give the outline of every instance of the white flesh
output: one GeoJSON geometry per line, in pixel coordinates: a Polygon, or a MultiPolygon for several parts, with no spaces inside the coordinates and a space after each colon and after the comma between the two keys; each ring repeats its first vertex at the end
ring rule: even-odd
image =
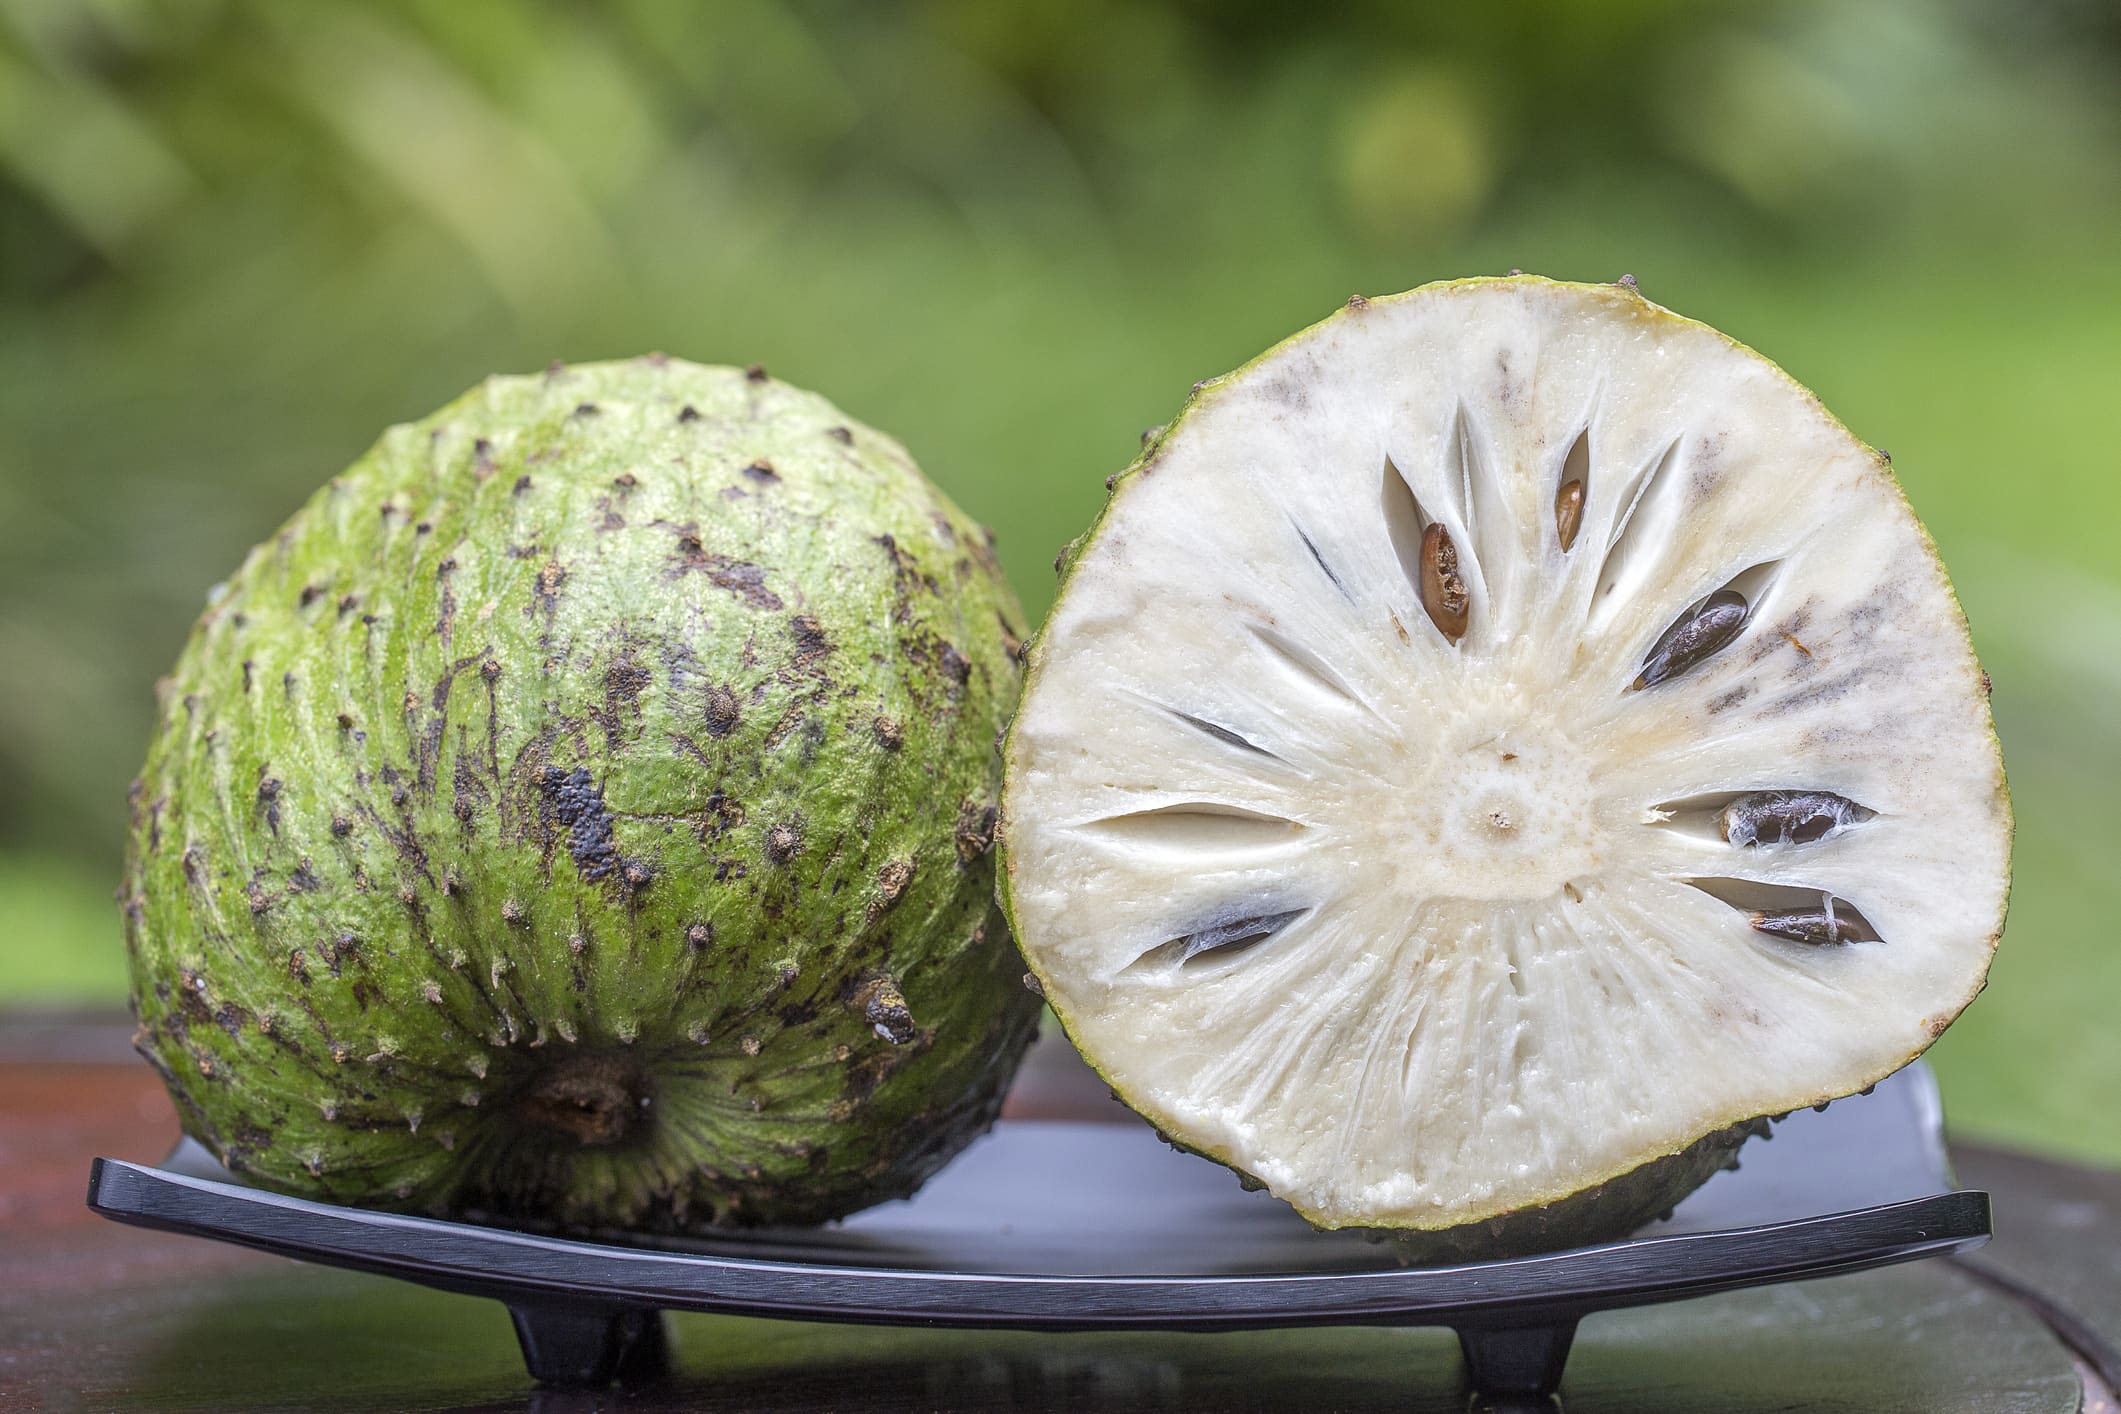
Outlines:
{"type": "Polygon", "coordinates": [[[1117,493],[1074,565],[1042,636],[1007,754],[1006,885],[1020,942],[1077,1045],[1128,1100],[1174,1138],[1253,1174],[1320,1224],[1443,1228],[1568,1196],[1735,1122],[1852,1093],[1918,1055],[1980,989],[2002,921],[2010,825],[1983,682],[1940,564],[1881,460],[1765,359],[1622,288],[1524,279],[1444,285],[1352,307],[1203,390],[1117,493]],[[1739,846],[1720,838],[1711,809],[1733,793],[1770,788],[1830,790],[1877,813],[1818,842],[1739,846]],[[1692,603],[1734,581],[1752,608],[1737,641],[1670,680],[1631,692],[1649,647],[1692,603]],[[1814,946],[1755,931],[1744,887],[1692,880],[1753,881],[1853,903],[1883,941],[1814,946]],[[1455,646],[1430,621],[1416,579],[1422,520],[1441,521],[1464,560],[1471,626],[1455,646]],[[1290,915],[1264,941],[1185,954],[1184,940],[1233,918],[1290,915]],[[1585,476],[1589,491],[1573,549],[1560,546],[1554,500],[1564,476],[1585,476]]]}

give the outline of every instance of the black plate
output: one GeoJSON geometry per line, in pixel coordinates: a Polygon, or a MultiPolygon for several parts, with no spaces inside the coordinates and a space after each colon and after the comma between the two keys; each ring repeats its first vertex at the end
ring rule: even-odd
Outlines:
{"type": "Polygon", "coordinates": [[[1168,1149],[1143,1125],[1005,1120],[909,1201],[884,1205],[827,1228],[749,1232],[657,1246],[587,1242],[321,1204],[238,1186],[189,1144],[161,1169],[99,1158],[90,1175],[89,1206],[114,1220],[182,1232],[497,1299],[510,1305],[531,1374],[547,1383],[589,1385],[654,1373],[665,1361],[659,1310],[680,1309],[824,1321],[1044,1329],[1226,1330],[1314,1324],[1449,1325],[1459,1332],[1477,1387],[1492,1393],[1546,1392],[1556,1386],[1578,1318],[1599,1310],[1874,1267],[1979,1245],[1991,1234],[1988,1195],[1951,1187],[1934,1081],[1918,1064],[1864,1096],[1792,1117],[1676,1210],[1625,1243],[1453,1267],[1402,1268],[1388,1249],[1353,1235],[1315,1232],[1277,1199],[1243,1191],[1226,1169],[1168,1149]]]}

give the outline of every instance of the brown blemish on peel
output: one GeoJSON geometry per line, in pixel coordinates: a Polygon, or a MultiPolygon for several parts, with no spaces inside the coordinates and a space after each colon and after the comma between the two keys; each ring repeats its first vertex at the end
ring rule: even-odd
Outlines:
{"type": "Polygon", "coordinates": [[[688,573],[701,573],[716,587],[732,593],[749,607],[765,610],[779,610],[785,606],[781,597],[765,585],[765,571],[760,566],[704,550],[697,523],[690,522],[673,528],[677,538],[675,563],[666,575],[674,579],[688,573]]]}

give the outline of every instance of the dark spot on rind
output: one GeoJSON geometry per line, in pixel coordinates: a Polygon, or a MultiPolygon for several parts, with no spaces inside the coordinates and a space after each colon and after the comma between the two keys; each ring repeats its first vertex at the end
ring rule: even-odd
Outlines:
{"type": "Polygon", "coordinates": [[[853,1002],[876,1035],[895,1046],[905,1044],[917,1038],[918,1028],[903,996],[895,982],[889,977],[879,977],[866,982],[855,991],[853,1002]]]}
{"type": "Polygon", "coordinates": [[[851,444],[853,437],[851,430],[845,426],[835,426],[827,429],[826,435],[844,444],[851,444]]]}
{"type": "Polygon", "coordinates": [[[795,615],[790,621],[790,631],[796,645],[794,665],[798,670],[808,670],[819,660],[832,654],[833,648],[821,624],[813,615],[795,615]]]}
{"type": "Polygon", "coordinates": [[[603,792],[586,767],[577,766],[570,771],[556,766],[546,766],[542,783],[546,804],[556,822],[567,830],[567,851],[584,878],[597,881],[613,878],[620,864],[613,832],[613,818],[605,804],[603,792]]]}
{"type": "Polygon", "coordinates": [[[879,868],[877,875],[877,895],[869,910],[870,921],[895,905],[906,889],[915,872],[915,862],[910,858],[899,858],[888,861],[879,868]]]}
{"type": "Polygon", "coordinates": [[[895,751],[901,749],[904,739],[903,727],[899,722],[888,716],[880,714],[873,718],[871,725],[873,734],[880,745],[886,750],[895,751]]]}
{"type": "Polygon", "coordinates": [[[688,404],[681,407],[676,419],[681,423],[690,423],[700,420],[701,415],[696,408],[688,404]]]}
{"type": "Polygon", "coordinates": [[[762,484],[776,483],[781,479],[779,474],[769,462],[762,459],[754,462],[744,468],[743,473],[747,478],[762,484]]]}
{"type": "Polygon", "coordinates": [[[999,809],[993,805],[967,800],[961,804],[954,834],[956,847],[961,863],[968,867],[976,863],[992,849],[999,809]]]}
{"type": "Polygon", "coordinates": [[[674,527],[677,537],[677,563],[670,572],[674,577],[689,573],[701,573],[716,587],[732,593],[750,607],[763,610],[779,610],[785,606],[781,597],[765,585],[765,571],[760,566],[704,550],[696,522],[674,527]]]}
{"type": "Polygon", "coordinates": [[[738,726],[741,716],[740,704],[732,688],[725,684],[711,684],[706,691],[703,712],[705,728],[709,736],[717,739],[727,736],[738,726]]]}
{"type": "Polygon", "coordinates": [[[772,825],[767,832],[765,846],[768,859],[775,864],[787,864],[802,851],[805,841],[805,821],[798,815],[772,825]]]}

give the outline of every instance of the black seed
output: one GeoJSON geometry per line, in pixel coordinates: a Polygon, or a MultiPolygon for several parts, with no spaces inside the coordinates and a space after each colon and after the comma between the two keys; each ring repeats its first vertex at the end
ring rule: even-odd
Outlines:
{"type": "Polygon", "coordinates": [[[687,404],[682,407],[676,419],[681,423],[697,422],[702,415],[691,405],[687,404]]]}
{"type": "Polygon", "coordinates": [[[1729,645],[1746,626],[1750,608],[1745,598],[1734,590],[1720,589],[1688,608],[1654,643],[1632,688],[1638,690],[1657,685],[1688,670],[1729,645]]]}
{"type": "Polygon", "coordinates": [[[1743,795],[1730,802],[1718,816],[1719,831],[1727,842],[1741,846],[1816,842],[1873,817],[1875,812],[1843,796],[1826,791],[1768,790],[1743,795]]]}
{"type": "Polygon", "coordinates": [[[1752,912],[1749,916],[1750,927],[1765,934],[1814,946],[1883,941],[1873,926],[1847,901],[1822,893],[1820,908],[1752,912]]]}

